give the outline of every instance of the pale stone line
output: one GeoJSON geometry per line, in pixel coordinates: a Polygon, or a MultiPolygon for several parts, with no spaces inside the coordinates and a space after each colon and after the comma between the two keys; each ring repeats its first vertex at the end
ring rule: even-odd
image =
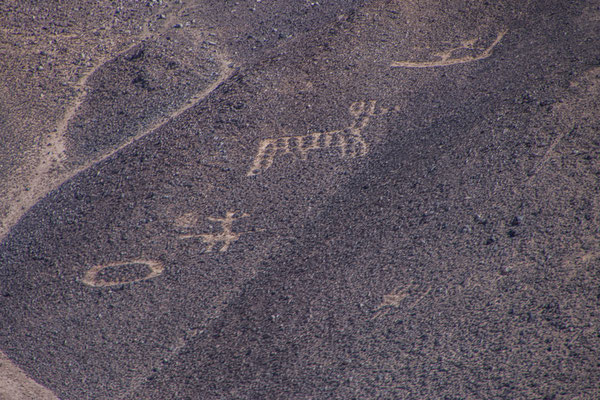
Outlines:
{"type": "Polygon", "coordinates": [[[66,110],[63,116],[57,123],[54,130],[44,141],[40,148],[39,159],[34,169],[24,181],[24,185],[30,189],[21,188],[15,199],[11,201],[6,217],[0,223],[0,241],[4,238],[10,228],[15,225],[22,215],[34,205],[37,201],[51,190],[47,190],[48,183],[59,179],[68,173],[52,177],[52,168],[59,168],[65,157],[66,146],[65,141],[65,134],[69,123],[77,113],[88,94],[87,83],[93,74],[107,63],[125,53],[150,36],[148,25],[149,20],[145,20],[142,35],[135,39],[133,43],[111,57],[102,57],[98,63],[83,74],[74,86],[78,92],[73,101],[66,110]]]}
{"type": "Polygon", "coordinates": [[[20,219],[25,213],[47,194],[58,187],[63,183],[83,171],[105,160],[126,147],[164,125],[169,121],[177,117],[192,107],[207,96],[213,91],[223,82],[231,76],[234,70],[231,66],[231,62],[223,56],[221,54],[218,58],[221,65],[219,78],[205,89],[193,96],[186,104],[165,117],[160,119],[142,132],[126,141],[111,151],[107,152],[78,168],[60,173],[56,176],[51,176],[49,167],[50,163],[46,164],[41,163],[36,170],[35,174],[28,183],[30,186],[30,191],[22,191],[15,200],[11,202],[9,210],[5,219],[0,227],[0,242],[4,239],[8,232],[20,219]]]}
{"type": "MultiPolygon", "coordinates": [[[[44,192],[37,193],[34,201],[28,209],[49,192],[57,188],[62,183],[83,171],[99,163],[152,132],[183,113],[205,98],[220,85],[231,76],[234,70],[230,61],[223,55],[218,57],[221,65],[219,79],[191,98],[187,104],[156,123],[143,132],[137,135],[110,152],[73,171],[69,171],[53,181],[48,182],[44,192]]],[[[51,392],[28,377],[13,364],[0,351],[0,400],[61,400],[51,392]],[[3,397],[6,392],[11,396],[3,397]]],[[[12,224],[0,229],[0,242],[5,236],[9,230],[27,210],[22,210],[12,224]]],[[[177,354],[183,346],[200,332],[191,331],[190,337],[179,347],[175,348],[173,354],[177,354]]],[[[131,391],[138,387],[140,382],[133,381],[131,391]]],[[[140,381],[147,377],[145,375],[140,381]]]]}
{"type": "MultiPolygon", "coordinates": [[[[87,93],[84,89],[89,78],[92,74],[107,62],[125,53],[140,42],[135,42],[111,58],[107,58],[82,76],[76,85],[82,92],[68,109],[57,125],[56,131],[44,147],[44,151],[48,153],[48,147],[52,149],[47,165],[36,167],[32,180],[26,183],[31,187],[31,191],[23,191],[12,204],[4,221],[0,221],[0,242],[5,238],[9,231],[29,209],[51,191],[57,188],[63,183],[81,172],[103,161],[177,117],[205,98],[233,74],[234,70],[232,62],[221,54],[217,54],[217,58],[220,64],[220,75],[218,79],[206,88],[195,95],[183,106],[153,124],[146,130],[135,136],[111,151],[72,171],[64,172],[55,177],[49,176],[51,160],[58,158],[59,162],[64,151],[64,144],[63,137],[69,122],[73,117],[83,102],[87,93]]],[[[29,378],[26,374],[10,361],[6,355],[0,351],[0,400],[60,400],[53,392],[29,378]]],[[[146,39],[151,35],[146,21],[140,41],[146,39]]],[[[183,340],[174,350],[175,354],[188,342],[183,340]]],[[[163,27],[169,27],[173,16],[170,15],[163,27]]],[[[191,337],[195,336],[201,332],[192,329],[191,337]]]]}
{"type": "MultiPolygon", "coordinates": [[[[5,216],[0,221],[0,242],[4,239],[12,227],[19,221],[22,216],[42,198],[61,184],[83,170],[112,155],[115,151],[110,152],[83,166],[70,171],[61,171],[61,164],[65,157],[65,135],[69,122],[76,116],[88,93],[87,82],[94,73],[109,62],[126,53],[140,43],[154,35],[150,30],[149,25],[154,17],[152,16],[144,21],[141,34],[134,39],[132,44],[110,57],[104,57],[88,71],[84,73],[74,86],[79,92],[63,116],[58,122],[54,130],[42,144],[38,162],[33,171],[28,172],[21,187],[15,190],[16,195],[10,202],[9,208],[5,216]]],[[[164,33],[171,26],[174,19],[185,8],[179,7],[171,12],[156,34],[164,33]]],[[[170,115],[175,117],[193,105],[189,104],[170,115]]],[[[136,136],[136,138],[144,136],[148,131],[147,129],[143,134],[136,136]]],[[[192,101],[200,100],[197,96],[192,97],[192,101]]],[[[155,129],[156,123],[149,129],[155,129]]],[[[126,146],[119,146],[119,150],[126,146]]],[[[124,145],[129,145],[130,141],[124,145]]]]}
{"type": "Polygon", "coordinates": [[[452,53],[457,50],[473,48],[474,40],[465,41],[461,46],[454,48],[442,53],[436,54],[443,59],[436,61],[421,62],[399,61],[395,61],[390,64],[391,67],[418,68],[424,68],[441,67],[467,63],[483,60],[491,56],[494,48],[502,39],[508,31],[500,31],[491,45],[480,54],[476,56],[468,56],[460,58],[451,58],[452,53]]]}
{"type": "Polygon", "coordinates": [[[576,127],[575,126],[569,131],[563,129],[558,136],[557,136],[540,161],[536,166],[533,171],[531,176],[525,181],[525,186],[527,186],[538,176],[541,171],[550,160],[555,156],[554,152],[559,143],[567,136],[575,131],[576,127]]]}

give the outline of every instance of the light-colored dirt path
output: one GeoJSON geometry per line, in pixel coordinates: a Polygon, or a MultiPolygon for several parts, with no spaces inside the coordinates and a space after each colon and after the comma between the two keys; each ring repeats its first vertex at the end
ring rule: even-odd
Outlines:
{"type": "MultiPolygon", "coordinates": [[[[67,180],[84,170],[108,158],[137,140],[147,135],[183,113],[203,99],[213,91],[224,81],[231,76],[233,69],[229,60],[221,54],[218,59],[220,63],[220,75],[218,79],[202,91],[193,96],[187,103],[166,117],[158,121],[147,129],[116,148],[78,169],[65,172],[52,176],[49,168],[39,168],[35,171],[38,175],[31,182],[31,190],[23,192],[17,202],[12,205],[4,228],[0,233],[0,240],[7,234],[10,227],[14,226],[23,214],[45,195],[67,180]]],[[[6,356],[0,352],[0,400],[54,400],[58,399],[51,391],[38,384],[8,360],[6,356]]],[[[61,145],[62,139],[56,138],[56,149],[61,145]]],[[[60,156],[60,153],[54,153],[53,156],[60,156]]]]}
{"type": "MultiPolygon", "coordinates": [[[[110,157],[134,142],[149,134],[183,113],[205,98],[223,82],[231,76],[234,70],[232,62],[222,53],[218,52],[215,56],[219,64],[219,76],[213,83],[194,95],[182,106],[160,119],[132,138],[78,168],[68,170],[62,166],[66,153],[65,134],[70,121],[77,116],[81,106],[84,102],[89,91],[88,84],[90,77],[107,63],[124,54],[143,41],[163,33],[176,22],[185,8],[181,6],[167,15],[160,30],[150,32],[149,21],[145,21],[142,33],[133,39],[131,44],[115,54],[102,58],[79,79],[75,86],[78,92],[76,96],[41,147],[37,165],[21,182],[9,206],[8,212],[0,223],[0,242],[4,239],[10,230],[30,208],[50,192],[72,177],[92,166],[110,157]]],[[[0,351],[0,400],[59,400],[55,394],[29,377],[11,361],[5,354],[0,351]]]]}
{"type": "Polygon", "coordinates": [[[106,159],[135,141],[145,136],[181,114],[203,99],[231,75],[233,71],[232,64],[224,54],[217,52],[216,58],[219,63],[219,76],[217,80],[203,90],[195,94],[182,106],[165,117],[160,119],[134,137],[78,168],[66,170],[62,167],[66,149],[65,140],[65,135],[69,122],[76,116],[88,93],[87,84],[91,76],[104,65],[130,50],[141,42],[154,36],[161,34],[174,24],[178,17],[186,8],[182,7],[171,12],[166,18],[161,29],[156,32],[152,32],[148,29],[149,21],[144,24],[144,28],[141,34],[133,40],[131,44],[116,54],[102,59],[81,77],[76,85],[78,92],[76,97],[56,126],[55,130],[41,147],[41,153],[37,165],[27,177],[22,180],[9,206],[8,212],[0,223],[0,241],[4,239],[10,230],[20,219],[25,213],[47,194],[80,172],[106,159]]]}
{"type": "MultiPolygon", "coordinates": [[[[6,227],[11,227],[15,225],[23,214],[49,192],[80,172],[108,158],[129,145],[159,128],[174,118],[180,115],[206,97],[231,75],[234,70],[230,61],[223,55],[219,53],[218,57],[220,74],[218,79],[202,91],[192,96],[186,104],[173,112],[168,116],[158,121],[142,132],[116,148],[78,169],[64,172],[52,177],[49,169],[37,169],[38,174],[32,182],[30,191],[23,192],[19,202],[13,205],[6,227]]],[[[0,400],[5,400],[4,392],[8,393],[6,399],[41,400],[58,399],[52,392],[38,384],[30,378],[13,364],[0,352],[0,400]],[[45,397],[36,393],[43,393],[45,397]]],[[[0,240],[7,234],[8,228],[0,232],[0,240]]],[[[62,139],[56,138],[57,147],[61,145],[62,139]]],[[[74,115],[77,107],[73,107],[70,117],[74,115]]],[[[66,115],[64,119],[65,127],[68,120],[66,115]]],[[[178,354],[179,347],[175,349],[174,354],[178,354]]],[[[182,341],[181,348],[185,345],[186,341],[182,341]]],[[[60,156],[60,152],[54,155],[60,156]]],[[[191,335],[195,336],[196,332],[191,335]]]]}
{"type": "Polygon", "coordinates": [[[48,389],[40,385],[30,378],[20,369],[13,364],[4,353],[0,352],[0,400],[59,400],[57,396],[48,389]]]}

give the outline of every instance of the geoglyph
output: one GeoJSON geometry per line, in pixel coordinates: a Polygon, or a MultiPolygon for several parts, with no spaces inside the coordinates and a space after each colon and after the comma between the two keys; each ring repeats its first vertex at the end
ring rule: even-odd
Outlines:
{"type": "Polygon", "coordinates": [[[476,45],[479,40],[477,39],[471,39],[463,41],[459,46],[445,51],[434,54],[440,60],[432,61],[413,62],[409,61],[397,61],[391,63],[391,67],[418,68],[427,68],[448,66],[473,62],[485,59],[491,55],[494,48],[502,39],[506,35],[507,31],[501,31],[490,45],[478,54],[474,55],[469,55],[457,57],[455,53],[459,53],[462,51],[471,51],[476,50],[476,45]]]}
{"type": "Polygon", "coordinates": [[[353,158],[366,155],[368,151],[368,146],[363,137],[362,132],[369,123],[371,118],[375,113],[376,101],[358,101],[350,105],[349,112],[354,119],[348,127],[337,130],[322,132],[314,132],[303,135],[288,136],[269,138],[261,140],[251,166],[246,175],[253,176],[263,173],[272,166],[277,155],[291,154],[302,160],[307,160],[310,151],[338,148],[342,157],[348,157],[353,158]]]}

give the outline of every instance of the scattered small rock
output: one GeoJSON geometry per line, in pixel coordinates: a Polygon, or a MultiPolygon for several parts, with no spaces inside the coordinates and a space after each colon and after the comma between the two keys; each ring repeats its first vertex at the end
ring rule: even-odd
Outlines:
{"type": "Polygon", "coordinates": [[[523,216],[518,215],[520,216],[515,216],[511,221],[511,226],[518,226],[522,223],[523,219],[523,216]]]}
{"type": "Polygon", "coordinates": [[[486,225],[488,221],[486,221],[488,220],[481,215],[480,214],[476,214],[474,217],[475,222],[482,225],[486,225]]]}
{"type": "Polygon", "coordinates": [[[499,271],[500,275],[506,276],[507,275],[511,272],[512,268],[511,266],[502,266],[499,271]]]}
{"type": "Polygon", "coordinates": [[[182,24],[178,23],[174,25],[173,24],[173,28],[182,28],[183,26],[182,24]]]}
{"type": "Polygon", "coordinates": [[[166,19],[166,16],[163,14],[159,14],[157,18],[160,20],[161,19],[166,19]]]}

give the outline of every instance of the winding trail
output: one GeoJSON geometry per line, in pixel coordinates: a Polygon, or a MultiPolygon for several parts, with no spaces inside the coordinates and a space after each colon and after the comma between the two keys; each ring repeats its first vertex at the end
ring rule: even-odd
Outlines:
{"type": "MultiPolygon", "coordinates": [[[[224,54],[217,51],[215,57],[219,64],[219,77],[205,89],[195,94],[181,107],[155,122],[146,129],[118,146],[78,168],[67,170],[62,166],[66,152],[65,134],[70,121],[77,115],[89,92],[88,81],[95,72],[114,59],[126,53],[143,41],[163,34],[186,8],[181,7],[168,14],[160,29],[154,32],[149,31],[150,19],[144,21],[142,33],[131,42],[127,47],[113,55],[101,58],[98,63],[83,74],[74,87],[78,92],[72,103],[67,109],[53,131],[43,143],[33,171],[29,172],[20,184],[9,206],[7,214],[0,222],[0,242],[5,238],[12,227],[16,225],[23,215],[40,200],[63,183],[83,171],[105,160],[134,142],[146,136],[189,109],[205,98],[234,73],[233,63],[224,54]]],[[[60,400],[55,394],[26,375],[26,373],[13,364],[5,354],[0,351],[0,398],[8,398],[19,400],[39,399],[44,400],[60,400]]]]}
{"type": "Polygon", "coordinates": [[[0,242],[4,239],[12,227],[16,225],[22,216],[42,198],[67,180],[90,167],[104,160],[141,138],[159,128],[172,119],[177,117],[206,97],[222,83],[231,76],[234,70],[232,62],[223,54],[217,51],[216,58],[219,63],[219,78],[203,90],[195,94],[181,107],[155,122],[146,129],[115,148],[107,152],[78,168],[67,170],[63,167],[66,151],[65,134],[70,121],[76,116],[88,93],[88,81],[94,73],[109,62],[124,54],[145,40],[161,35],[170,28],[181,12],[185,11],[186,7],[180,7],[169,14],[164,21],[161,28],[155,32],[151,32],[149,28],[150,19],[144,21],[142,33],[126,48],[111,56],[103,58],[80,78],[75,87],[79,92],[58,123],[53,131],[42,145],[37,164],[32,171],[23,180],[16,190],[5,217],[0,222],[0,242]]]}

